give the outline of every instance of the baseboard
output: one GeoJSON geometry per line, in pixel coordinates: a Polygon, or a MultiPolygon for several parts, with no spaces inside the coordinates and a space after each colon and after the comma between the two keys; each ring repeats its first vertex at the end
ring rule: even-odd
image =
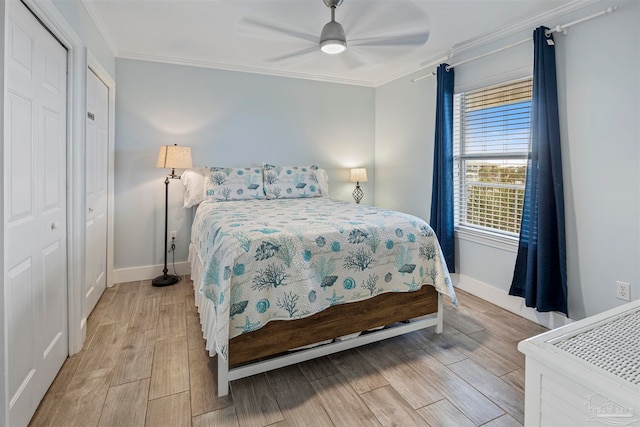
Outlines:
{"type": "Polygon", "coordinates": [[[465,275],[461,274],[452,274],[452,278],[455,287],[474,295],[507,310],[550,329],[554,329],[573,322],[573,320],[564,316],[563,314],[555,312],[539,312],[532,308],[525,306],[524,299],[510,295],[505,291],[465,275]]]}
{"type": "MultiPolygon", "coordinates": [[[[118,269],[114,269],[114,283],[122,283],[146,280],[150,280],[158,276],[162,275],[163,265],[156,265],[152,266],[147,266],[137,267],[118,269]]],[[[174,274],[174,264],[176,274],[182,276],[191,274],[191,267],[189,262],[186,261],[168,265],[169,274],[174,274]]]]}
{"type": "Polygon", "coordinates": [[[79,334],[81,338],[79,347],[74,349],[72,348],[69,349],[69,356],[72,356],[80,352],[85,342],[87,333],[87,317],[83,317],[81,320],[80,325],[80,330],[79,334]]]}
{"type": "MultiPolygon", "coordinates": [[[[550,329],[553,329],[575,321],[559,313],[553,312],[539,312],[530,307],[526,307],[522,298],[511,296],[505,291],[470,277],[463,274],[451,274],[455,287],[465,291],[507,310],[550,329]]],[[[145,280],[150,280],[162,274],[163,265],[114,269],[114,283],[122,283],[145,280]]],[[[191,273],[191,267],[188,261],[175,263],[175,269],[178,275],[187,275],[191,273]]],[[[170,265],[170,273],[173,273],[173,265],[170,265]]]]}

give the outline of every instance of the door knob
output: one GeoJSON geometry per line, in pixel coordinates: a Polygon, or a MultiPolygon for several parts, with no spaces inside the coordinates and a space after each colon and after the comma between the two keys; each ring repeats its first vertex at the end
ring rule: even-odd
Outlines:
{"type": "Polygon", "coordinates": [[[57,224],[55,223],[51,223],[51,230],[56,230],[57,228],[57,224]]]}
{"type": "Polygon", "coordinates": [[[89,209],[88,209],[90,213],[94,211],[94,209],[90,207],[89,209]]]}

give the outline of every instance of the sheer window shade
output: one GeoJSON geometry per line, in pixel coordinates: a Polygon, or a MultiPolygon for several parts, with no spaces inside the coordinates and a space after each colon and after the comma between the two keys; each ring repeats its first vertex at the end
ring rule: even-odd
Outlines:
{"type": "Polygon", "coordinates": [[[454,95],[454,206],[456,226],[466,226],[509,235],[516,237],[519,231],[525,183],[527,158],[529,154],[532,82],[530,78],[454,95]]]}

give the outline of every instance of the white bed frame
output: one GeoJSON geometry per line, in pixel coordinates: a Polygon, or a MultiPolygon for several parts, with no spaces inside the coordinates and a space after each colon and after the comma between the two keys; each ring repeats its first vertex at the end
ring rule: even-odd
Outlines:
{"type": "Polygon", "coordinates": [[[324,356],[404,334],[429,327],[435,326],[435,332],[439,334],[443,332],[443,295],[438,293],[438,309],[436,313],[412,320],[408,323],[386,328],[341,341],[335,341],[330,343],[280,356],[230,369],[228,365],[228,361],[218,355],[218,380],[218,397],[226,396],[229,392],[229,382],[235,380],[324,356]]]}
{"type": "MultiPolygon", "coordinates": [[[[221,397],[229,394],[229,382],[235,380],[309,360],[404,334],[429,327],[435,326],[435,332],[439,334],[443,332],[443,294],[438,293],[437,302],[437,311],[414,319],[410,319],[408,323],[403,323],[366,333],[350,339],[338,340],[304,350],[299,350],[286,354],[255,362],[251,362],[234,368],[230,368],[227,360],[217,355],[218,379],[218,395],[221,397]]],[[[194,289],[195,303],[198,308],[203,334],[205,341],[212,327],[215,327],[215,308],[212,302],[199,292],[196,286],[202,276],[203,267],[191,245],[189,255],[194,289]]],[[[211,357],[216,353],[214,344],[207,341],[206,348],[211,357]]]]}

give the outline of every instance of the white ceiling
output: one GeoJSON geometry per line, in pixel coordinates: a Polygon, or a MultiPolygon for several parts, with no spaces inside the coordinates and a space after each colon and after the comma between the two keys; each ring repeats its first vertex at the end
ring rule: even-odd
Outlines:
{"type": "Polygon", "coordinates": [[[505,36],[516,31],[542,24],[551,25],[556,23],[546,21],[590,4],[593,0],[346,0],[336,11],[336,20],[343,25],[347,38],[347,51],[338,55],[327,55],[316,49],[317,41],[324,24],[330,20],[330,11],[321,0],[81,0],[117,57],[141,59],[347,83],[368,86],[376,86],[438,62],[451,53],[505,36]],[[430,35],[423,46],[397,47],[349,46],[349,40],[375,37],[382,38],[405,35],[425,31],[430,35]],[[264,28],[270,25],[303,34],[297,37],[264,28]],[[304,50],[306,55],[283,60],[274,59],[304,50]],[[251,21],[260,22],[262,26],[252,25],[251,21]]]}

